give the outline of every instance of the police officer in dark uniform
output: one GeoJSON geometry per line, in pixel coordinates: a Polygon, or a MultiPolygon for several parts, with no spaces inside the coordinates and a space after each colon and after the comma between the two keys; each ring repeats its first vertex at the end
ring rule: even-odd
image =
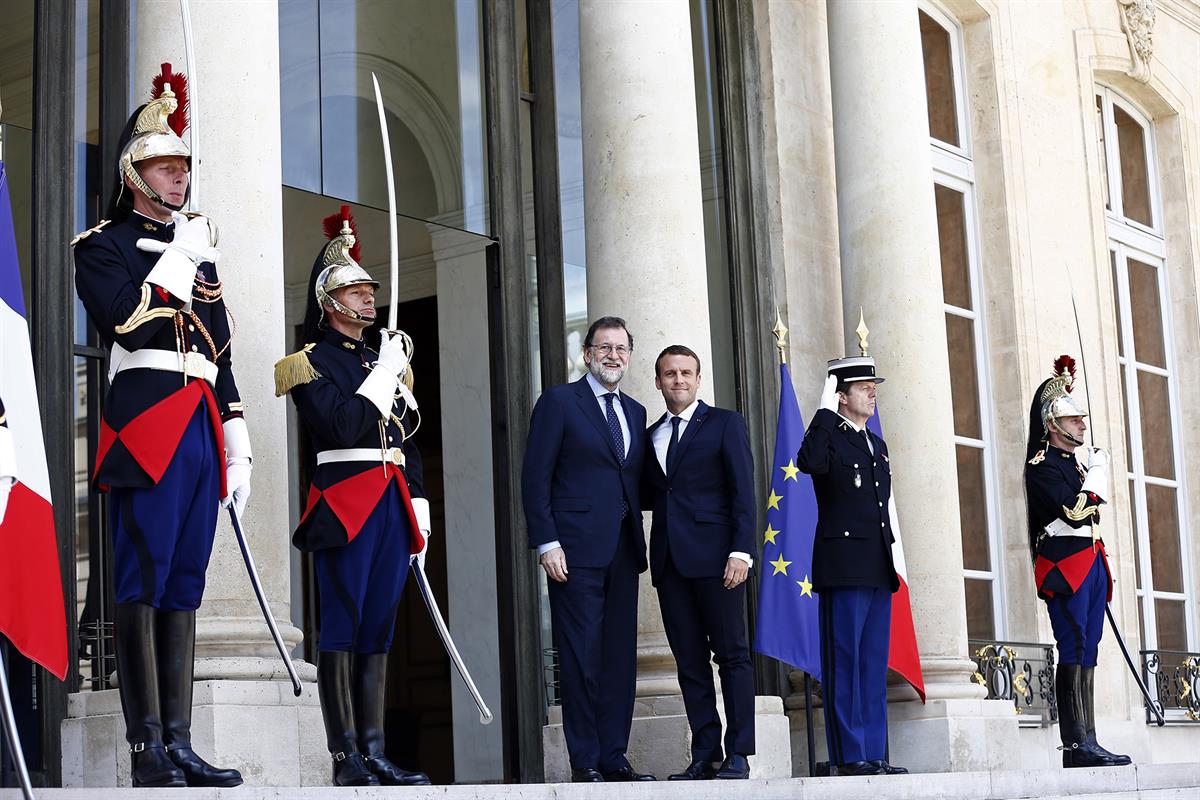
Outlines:
{"type": "Polygon", "coordinates": [[[183,91],[183,77],[164,65],[151,101],[134,112],[121,136],[117,185],[105,221],[73,239],[77,291],[109,355],[110,388],[105,400],[92,482],[109,496],[107,511],[114,552],[115,646],[121,698],[131,752],[133,786],[235,786],[243,782],[237,770],[213,768],[192,752],[190,740],[196,608],[200,605],[220,502],[243,510],[250,491],[251,449],[242,406],[231,367],[231,329],[217,272],[216,227],[206,216],[180,213],[188,197],[190,153],[180,136],[187,123],[175,93],[183,91]]]}
{"type": "Polygon", "coordinates": [[[1055,686],[1064,768],[1130,765],[1130,756],[1111,753],[1097,744],[1094,711],[1094,674],[1107,601],[1111,599],[1112,581],[1104,545],[1096,532],[1101,507],[1109,496],[1109,456],[1103,449],[1084,447],[1087,413],[1071,395],[1075,370],[1075,361],[1065,354],[1055,361],[1052,377],[1042,382],[1031,403],[1025,474],[1029,532],[1038,596],[1046,602],[1059,655],[1055,686]]]}
{"type": "Polygon", "coordinates": [[[891,594],[900,588],[890,549],[894,540],[889,515],[891,472],[886,443],[865,427],[874,411],[876,386],[884,380],[876,376],[874,359],[864,356],[830,360],[820,408],[814,415],[797,456],[796,467],[812,476],[819,512],[813,550],[813,585],[819,596],[823,696],[829,757],[838,775],[898,774],[908,770],[887,763],[886,677],[890,634],[891,594]]]}
{"type": "Polygon", "coordinates": [[[399,601],[411,559],[423,562],[430,528],[429,505],[423,495],[421,458],[411,438],[420,420],[411,388],[411,339],[402,332],[383,331],[379,353],[365,346],[362,333],[375,321],[374,293],[379,284],[357,263],[359,246],[348,206],[324,221],[329,240],[318,256],[311,275],[302,349],[276,364],[276,394],[290,393],[317,455],[306,507],[292,541],[301,551],[312,552],[320,599],[318,686],[335,784],[344,786],[429,784],[427,775],[398,768],[385,754],[384,723],[387,655],[391,645],[399,601]]]}

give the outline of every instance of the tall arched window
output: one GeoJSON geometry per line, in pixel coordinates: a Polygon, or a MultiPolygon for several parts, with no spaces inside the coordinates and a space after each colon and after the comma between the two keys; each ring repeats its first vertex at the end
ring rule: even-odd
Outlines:
{"type": "Polygon", "coordinates": [[[1098,86],[1095,97],[1109,252],[1114,284],[1116,322],[1126,440],[1139,615],[1145,649],[1187,650],[1196,640],[1192,617],[1188,612],[1190,579],[1179,419],[1179,404],[1166,265],[1166,253],[1152,122],[1112,90],[1098,86]]]}
{"type": "Polygon", "coordinates": [[[982,315],[979,235],[974,174],[964,78],[962,30],[949,16],[931,5],[923,5],[918,14],[922,41],[933,172],[932,181],[936,205],[945,317],[952,393],[968,634],[971,639],[1003,638],[1005,631],[1000,551],[997,537],[1000,530],[994,442],[984,324],[982,315]]]}

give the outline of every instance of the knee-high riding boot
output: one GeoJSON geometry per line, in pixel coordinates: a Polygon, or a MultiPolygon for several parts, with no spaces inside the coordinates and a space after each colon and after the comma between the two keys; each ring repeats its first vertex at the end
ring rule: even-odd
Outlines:
{"type": "Polygon", "coordinates": [[[369,770],[358,749],[351,694],[352,666],[352,653],[338,651],[321,651],[318,655],[318,688],[328,747],[333,763],[333,783],[339,786],[378,786],[380,780],[369,770]]]}
{"type": "Polygon", "coordinates": [[[192,712],[195,638],[195,611],[159,610],[157,617],[158,671],[163,724],[163,739],[169,758],[183,773],[189,787],[233,787],[242,784],[242,775],[236,770],[213,767],[195,754],[191,747],[190,728],[192,712]]]}
{"type": "Polygon", "coordinates": [[[1059,665],[1056,672],[1056,690],[1059,715],[1060,736],[1063,747],[1063,768],[1113,766],[1114,762],[1091,747],[1087,740],[1084,701],[1081,685],[1081,666],[1077,664],[1059,665]]]}
{"type": "Polygon", "coordinates": [[[387,653],[360,654],[355,657],[355,718],[357,723],[358,741],[368,767],[383,785],[427,785],[431,782],[426,774],[402,769],[387,758],[384,747],[384,725],[387,653]]]}
{"type": "Polygon", "coordinates": [[[157,664],[155,619],[157,612],[152,606],[140,603],[122,603],[116,605],[114,638],[119,690],[126,726],[126,737],[130,746],[132,786],[137,787],[182,787],[186,785],[184,775],[169,758],[164,747],[157,664]]]}
{"type": "Polygon", "coordinates": [[[1113,761],[1113,765],[1118,766],[1128,765],[1132,763],[1130,756],[1122,754],[1115,754],[1099,745],[1096,738],[1094,704],[1094,675],[1095,667],[1084,667],[1081,671],[1081,691],[1083,702],[1086,740],[1093,750],[1113,761]]]}

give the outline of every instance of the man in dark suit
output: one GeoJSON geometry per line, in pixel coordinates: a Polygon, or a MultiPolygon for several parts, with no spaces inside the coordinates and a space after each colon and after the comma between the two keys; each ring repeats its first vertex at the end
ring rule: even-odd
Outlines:
{"type": "Polygon", "coordinates": [[[564,732],[575,782],[654,780],[653,776],[637,773],[626,758],[635,695],[638,575],[647,568],[638,490],[643,461],[645,408],[618,389],[632,353],[633,338],[619,317],[602,317],[593,322],[584,340],[584,358],[590,372],[579,381],[546,389],[534,407],[522,474],[523,503],[530,540],[548,577],[554,642],[559,658],[564,732]]]}
{"type": "Polygon", "coordinates": [[[658,592],[665,630],[674,656],[692,735],[692,763],[682,772],[670,776],[670,780],[741,779],[749,778],[748,756],[754,753],[754,681],[745,617],[745,582],[750,568],[755,522],[752,458],[745,421],[737,412],[712,407],[697,399],[701,367],[699,357],[686,346],[672,345],[663,350],[656,361],[656,387],[662,392],[668,411],[646,432],[647,454],[642,492],[643,507],[653,509],[650,555],[652,578],[658,592]],[[718,663],[727,722],[722,756],[721,722],[717,712],[710,657],[718,663]]]}
{"type": "Polygon", "coordinates": [[[829,759],[839,775],[898,774],[908,770],[887,763],[887,717],[886,680],[890,634],[891,594],[900,588],[890,550],[894,540],[890,516],[891,472],[886,443],[866,428],[867,420],[875,413],[877,377],[873,358],[865,356],[830,360],[820,408],[814,415],[797,456],[796,467],[812,476],[819,509],[813,549],[813,584],[819,595],[822,683],[829,759]]]}

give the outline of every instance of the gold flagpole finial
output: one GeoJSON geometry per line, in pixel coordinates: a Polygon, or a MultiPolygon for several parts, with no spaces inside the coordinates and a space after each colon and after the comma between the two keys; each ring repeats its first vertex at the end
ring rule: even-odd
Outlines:
{"type": "Polygon", "coordinates": [[[860,320],[855,331],[859,340],[860,355],[864,357],[868,355],[868,337],[870,332],[866,325],[862,307],[860,305],[860,320]]]}
{"type": "Polygon", "coordinates": [[[772,330],[776,340],[776,346],[779,352],[780,362],[786,365],[786,337],[789,330],[782,321],[780,313],[777,308],[777,316],[775,324],[772,330]]]}

